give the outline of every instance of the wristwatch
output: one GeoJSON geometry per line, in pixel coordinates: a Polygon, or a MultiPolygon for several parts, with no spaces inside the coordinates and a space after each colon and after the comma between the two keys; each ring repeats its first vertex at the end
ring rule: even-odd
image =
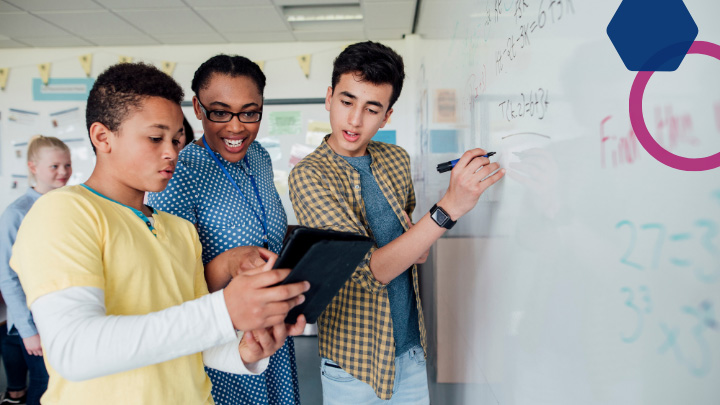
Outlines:
{"type": "Polygon", "coordinates": [[[457,221],[452,221],[448,213],[436,204],[430,209],[430,216],[439,226],[447,229],[451,229],[455,225],[457,221]]]}

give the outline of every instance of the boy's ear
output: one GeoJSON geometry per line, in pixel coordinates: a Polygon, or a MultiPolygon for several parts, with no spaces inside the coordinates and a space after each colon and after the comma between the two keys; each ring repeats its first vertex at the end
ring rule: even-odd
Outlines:
{"type": "Polygon", "coordinates": [[[204,115],[200,107],[199,102],[197,98],[197,96],[193,96],[192,100],[194,112],[196,117],[198,120],[202,120],[204,115]]]}
{"type": "Polygon", "coordinates": [[[110,136],[113,132],[103,124],[99,122],[94,122],[91,126],[89,132],[90,138],[92,143],[98,152],[108,153],[112,150],[109,141],[110,136]]]}
{"type": "Polygon", "coordinates": [[[380,127],[380,128],[384,128],[393,112],[393,110],[391,107],[385,114],[385,116],[380,127]]]}
{"type": "Polygon", "coordinates": [[[331,99],[333,94],[333,90],[332,86],[329,86],[327,90],[325,102],[325,107],[327,111],[330,111],[331,99]]]}

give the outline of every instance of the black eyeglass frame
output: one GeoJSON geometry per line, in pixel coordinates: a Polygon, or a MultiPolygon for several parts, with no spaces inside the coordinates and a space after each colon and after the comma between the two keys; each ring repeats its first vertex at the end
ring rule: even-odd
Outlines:
{"type": "Polygon", "coordinates": [[[261,121],[263,112],[261,111],[243,111],[236,113],[224,110],[208,110],[200,101],[198,97],[196,97],[197,102],[204,114],[206,118],[212,122],[223,123],[227,123],[231,121],[236,116],[241,123],[257,123],[261,121]],[[210,118],[210,114],[214,112],[220,112],[225,113],[230,115],[229,119],[225,121],[221,121],[210,118]],[[251,112],[259,115],[256,121],[244,121],[241,118],[241,114],[249,113],[251,112]]]}

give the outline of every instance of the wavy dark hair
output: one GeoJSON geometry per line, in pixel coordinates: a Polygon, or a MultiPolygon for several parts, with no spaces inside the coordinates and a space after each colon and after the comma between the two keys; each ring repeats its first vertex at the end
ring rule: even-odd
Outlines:
{"type": "Polygon", "coordinates": [[[376,85],[391,84],[393,89],[388,110],[392,107],[399,97],[402,89],[405,76],[403,58],[392,49],[382,44],[370,41],[366,41],[351,45],[341,52],[334,62],[332,77],[332,86],[334,90],[342,75],[348,73],[357,74],[362,80],[376,85]]]}

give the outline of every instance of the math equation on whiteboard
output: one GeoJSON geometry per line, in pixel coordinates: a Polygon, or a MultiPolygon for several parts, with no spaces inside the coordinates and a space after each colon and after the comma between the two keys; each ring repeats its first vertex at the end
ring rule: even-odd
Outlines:
{"type": "MultiPolygon", "coordinates": [[[[620,339],[626,343],[633,343],[642,339],[648,330],[652,331],[644,342],[654,345],[658,355],[668,357],[696,377],[706,377],[712,369],[713,349],[710,343],[720,331],[715,312],[716,303],[710,298],[699,295],[678,306],[673,313],[660,314],[655,304],[657,298],[649,285],[643,284],[622,286],[619,291],[621,304],[631,315],[632,325],[626,325],[620,333],[620,339]]],[[[614,226],[625,246],[618,260],[629,271],[658,275],[673,275],[687,278],[687,282],[694,282],[703,285],[720,285],[720,225],[714,219],[699,217],[681,229],[673,229],[660,222],[637,223],[630,220],[621,220],[614,226]],[[639,249],[638,245],[651,246],[651,249],[639,249]]],[[[720,204],[720,190],[716,190],[712,196],[720,204]]]]}
{"type": "Polygon", "coordinates": [[[527,93],[522,93],[518,96],[501,102],[498,105],[504,118],[509,121],[525,117],[532,117],[541,120],[545,118],[550,103],[548,90],[543,88],[538,88],[527,93]]]}

